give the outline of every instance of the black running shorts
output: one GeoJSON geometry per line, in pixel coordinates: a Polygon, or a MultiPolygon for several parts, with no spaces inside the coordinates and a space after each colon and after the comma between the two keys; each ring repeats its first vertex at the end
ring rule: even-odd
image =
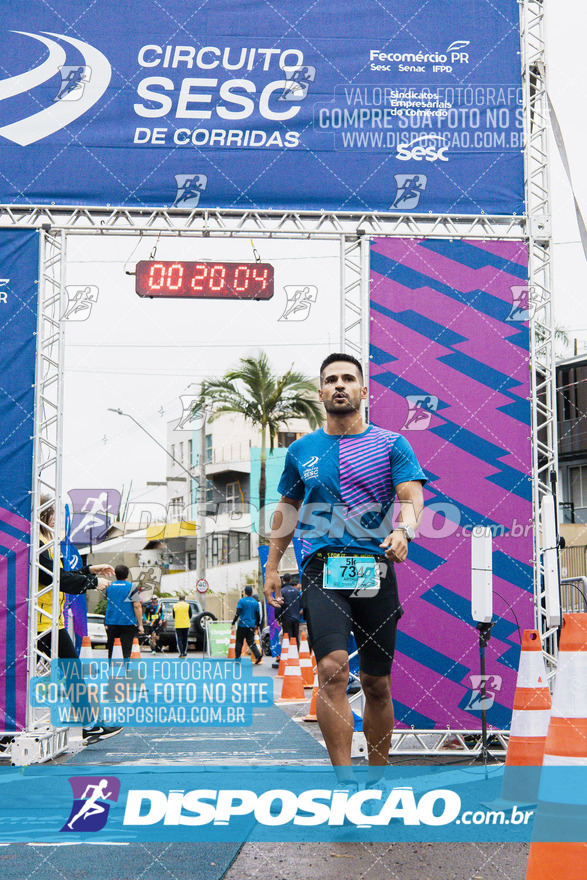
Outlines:
{"type": "Polygon", "coordinates": [[[378,557],[381,575],[380,588],[376,596],[370,597],[351,597],[352,591],[324,589],[323,584],[324,558],[314,555],[304,568],[302,578],[302,603],[311,646],[318,661],[334,651],[341,650],[347,651],[349,636],[352,630],[357,644],[361,672],[375,676],[390,675],[395,647],[397,622],[403,613],[399,599],[397,584],[393,564],[383,557],[378,557]]]}

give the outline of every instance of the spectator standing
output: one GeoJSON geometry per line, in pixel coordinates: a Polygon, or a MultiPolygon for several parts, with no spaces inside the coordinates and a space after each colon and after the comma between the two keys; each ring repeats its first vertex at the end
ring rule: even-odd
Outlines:
{"type": "Polygon", "coordinates": [[[251,585],[246,585],[244,589],[245,596],[241,598],[237,604],[236,612],[232,622],[232,626],[238,621],[235,650],[237,659],[240,659],[242,649],[244,641],[246,641],[255,657],[255,665],[261,663],[262,659],[262,655],[256,645],[254,640],[255,630],[259,627],[261,619],[259,604],[252,596],[253,591],[251,585]]]}
{"type": "Polygon", "coordinates": [[[164,613],[161,601],[154,595],[153,595],[145,607],[144,612],[144,617],[145,621],[148,626],[148,631],[150,635],[150,645],[153,653],[157,653],[163,651],[158,644],[159,638],[158,631],[161,627],[164,619],[164,613]]]}
{"type": "Polygon", "coordinates": [[[295,638],[299,650],[300,644],[299,635],[302,604],[300,591],[291,583],[292,579],[291,574],[285,574],[282,579],[283,583],[282,586],[281,595],[284,601],[280,609],[276,609],[276,615],[282,627],[283,635],[287,634],[291,640],[295,638]]]}
{"type": "Polygon", "coordinates": [[[174,617],[175,628],[177,647],[179,658],[183,658],[187,657],[188,641],[188,636],[191,619],[191,610],[189,605],[186,601],[185,595],[181,594],[178,598],[178,602],[174,604],[172,608],[174,617]]]}
{"type": "MultiPolygon", "coordinates": [[[[90,589],[106,590],[109,583],[107,578],[113,576],[115,572],[111,565],[105,564],[86,566],[76,570],[65,571],[60,560],[59,567],[59,616],[57,654],[59,660],[66,687],[83,680],[83,669],[74,645],[65,627],[63,612],[65,594],[79,595],[90,589]]],[[[46,507],[41,513],[40,540],[42,545],[46,545],[39,556],[39,587],[47,587],[52,583],[54,569],[51,542],[53,538],[55,515],[54,506],[48,506],[50,499],[48,495],[42,495],[40,499],[41,508],[46,507]]],[[[87,700],[79,702],[78,709],[92,718],[92,726],[85,726],[82,731],[82,739],[87,746],[120,733],[123,728],[106,726],[100,719],[100,702],[87,700]]],[[[37,619],[38,649],[50,657],[51,653],[51,631],[52,591],[48,590],[39,597],[37,619]]]]}
{"type": "Polygon", "coordinates": [[[108,657],[111,658],[115,638],[120,638],[124,658],[130,658],[132,651],[133,639],[144,632],[142,616],[142,606],[138,589],[128,578],[130,573],[129,568],[123,564],[118,564],[115,569],[116,579],[106,588],[107,604],[105,619],[105,625],[107,629],[107,637],[108,657]]]}

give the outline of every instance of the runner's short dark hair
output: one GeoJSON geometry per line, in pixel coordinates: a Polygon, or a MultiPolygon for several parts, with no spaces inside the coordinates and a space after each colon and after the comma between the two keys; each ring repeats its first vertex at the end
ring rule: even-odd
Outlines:
{"type": "Polygon", "coordinates": [[[363,371],[362,366],[358,359],[351,355],[344,353],[332,353],[323,360],[320,369],[320,382],[322,385],[322,377],[324,369],[332,363],[342,361],[351,363],[357,367],[361,381],[363,381],[363,371]]]}
{"type": "Polygon", "coordinates": [[[253,591],[252,586],[250,585],[246,585],[244,589],[244,591],[245,595],[250,596],[252,595],[253,591]]]}
{"type": "Polygon", "coordinates": [[[128,567],[124,564],[120,564],[115,567],[115,573],[117,580],[125,580],[128,578],[130,571],[128,567]]]}

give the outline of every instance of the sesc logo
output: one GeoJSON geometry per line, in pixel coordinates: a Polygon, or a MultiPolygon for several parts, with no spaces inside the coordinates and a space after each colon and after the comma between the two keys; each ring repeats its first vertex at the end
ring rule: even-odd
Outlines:
{"type": "Polygon", "coordinates": [[[443,144],[444,138],[440,135],[428,133],[418,137],[409,144],[402,143],[398,145],[398,150],[395,157],[401,161],[410,161],[408,160],[420,161],[425,160],[429,162],[441,161],[448,162],[448,158],[446,154],[448,146],[443,144]]]}
{"type": "Polygon", "coordinates": [[[17,31],[19,37],[31,38],[43,44],[50,52],[45,61],[14,76],[3,79],[0,84],[0,102],[29,92],[38,102],[37,94],[43,98],[42,86],[59,75],[59,85],[53,103],[28,116],[0,128],[0,135],[21,146],[27,146],[51,135],[64,128],[88,111],[102,96],[110,83],[111,67],[107,58],[96,48],[82,41],[66,35],[50,33],[43,35],[17,31]],[[65,64],[72,50],[81,54],[84,64],[65,64]]]}

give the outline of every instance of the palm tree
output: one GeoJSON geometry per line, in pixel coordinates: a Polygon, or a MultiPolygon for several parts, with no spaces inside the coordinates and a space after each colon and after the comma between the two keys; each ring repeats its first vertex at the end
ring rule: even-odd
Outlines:
{"type": "Polygon", "coordinates": [[[310,378],[291,368],[282,376],[276,375],[265,352],[261,352],[258,357],[242,357],[236,367],[229,370],[220,378],[205,380],[201,385],[200,406],[211,406],[210,422],[222,413],[239,413],[254,426],[259,428],[261,436],[259,495],[260,502],[259,529],[260,541],[265,539],[265,512],[267,440],[271,451],[273,451],[279,428],[292,418],[305,418],[313,429],[322,423],[322,410],[316,398],[316,387],[310,378]]]}

